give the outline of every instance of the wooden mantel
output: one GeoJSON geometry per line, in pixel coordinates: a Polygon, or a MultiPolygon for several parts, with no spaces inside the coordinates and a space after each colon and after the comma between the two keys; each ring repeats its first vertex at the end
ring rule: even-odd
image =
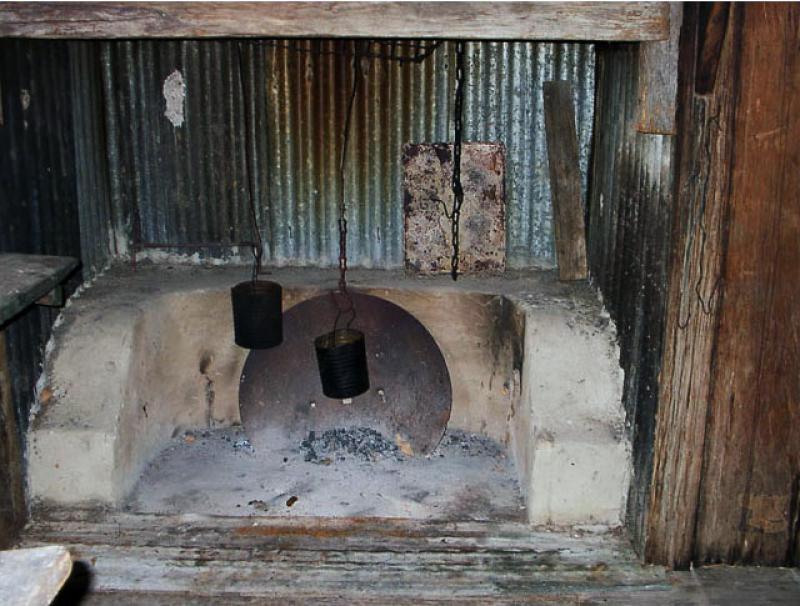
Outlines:
{"type": "Polygon", "coordinates": [[[669,8],[667,2],[555,2],[551,3],[503,2],[234,2],[227,3],[175,2],[32,2],[18,3],[0,2],[0,37],[105,39],[128,38],[283,37],[356,37],[411,38],[628,41],[661,40],[669,38],[669,8]]]}

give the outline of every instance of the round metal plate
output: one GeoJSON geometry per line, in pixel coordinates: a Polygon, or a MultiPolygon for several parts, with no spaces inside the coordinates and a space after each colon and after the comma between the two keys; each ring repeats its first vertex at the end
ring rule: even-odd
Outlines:
{"type": "Polygon", "coordinates": [[[371,389],[347,403],[328,398],[323,393],[315,355],[314,338],[332,330],[337,311],[334,299],[328,294],[299,303],[284,313],[284,342],[274,349],[250,351],[240,380],[240,413],[245,432],[256,449],[268,447],[278,441],[295,441],[298,445],[312,430],[319,433],[328,429],[352,427],[369,427],[380,432],[414,454],[427,454],[437,446],[446,428],[450,415],[452,396],[449,374],[443,357],[434,339],[421,323],[399,306],[374,296],[351,293],[357,316],[352,326],[365,334],[371,389]]]}

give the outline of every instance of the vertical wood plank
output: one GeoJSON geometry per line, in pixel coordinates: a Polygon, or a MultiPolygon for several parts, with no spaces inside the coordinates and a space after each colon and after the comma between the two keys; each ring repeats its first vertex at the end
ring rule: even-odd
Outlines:
{"type": "Polygon", "coordinates": [[[665,346],[660,378],[658,411],[645,552],[647,560],[681,568],[688,567],[693,558],[695,527],[702,473],[708,405],[711,391],[712,361],[719,315],[720,291],[728,211],[732,132],[735,91],[732,85],[737,63],[736,43],[732,38],[726,41],[720,61],[720,81],[726,82],[707,99],[694,96],[694,75],[697,44],[697,5],[687,5],[681,44],[680,135],[677,197],[673,217],[673,247],[664,337],[665,346]]]}
{"type": "Polygon", "coordinates": [[[0,549],[10,546],[23,523],[25,510],[23,477],[22,476],[22,454],[19,441],[11,392],[11,382],[8,368],[6,342],[4,332],[0,329],[0,549]]]}
{"type": "Polygon", "coordinates": [[[697,63],[696,67],[695,90],[697,94],[705,95],[713,90],[716,78],[721,48],[725,38],[730,7],[730,2],[710,2],[700,5],[699,10],[697,63]]]}
{"type": "MultiPolygon", "coordinates": [[[[731,6],[724,38],[716,75],[707,96],[696,95],[698,71],[681,83],[681,160],[676,229],[659,412],[646,553],[649,560],[679,567],[708,562],[786,564],[797,563],[800,496],[800,339],[800,196],[800,7],[792,4],[755,4],[731,6]]],[[[682,70],[703,51],[694,29],[690,52],[681,55],[682,70]]],[[[702,25],[693,6],[693,26],[702,25]]]]}
{"type": "Polygon", "coordinates": [[[664,134],[673,135],[676,131],[675,123],[677,96],[679,46],[680,31],[683,15],[683,4],[673,1],[670,5],[670,36],[668,40],[660,42],[644,42],[640,44],[639,57],[638,92],[639,110],[637,128],[639,132],[651,134],[664,134]]]}
{"type": "Polygon", "coordinates": [[[578,145],[571,83],[564,81],[550,81],[544,83],[543,91],[546,133],[551,192],[552,196],[555,243],[560,280],[580,280],[588,277],[584,213],[581,194],[578,145]]]}
{"type": "Polygon", "coordinates": [[[780,565],[794,562],[795,516],[791,511],[800,471],[800,241],[800,6],[751,4],[744,8],[744,30],[740,79],[743,83],[736,114],[730,221],[724,277],[725,288],[714,364],[716,368],[706,442],[705,466],[697,525],[696,559],[706,562],[720,561],[780,565]]]}
{"type": "Polygon", "coordinates": [[[631,439],[633,472],[627,500],[626,525],[637,552],[644,551],[658,396],[658,375],[663,353],[663,341],[675,176],[675,136],[637,133],[639,54],[641,44],[631,45],[598,45],[594,139],[588,215],[587,252],[593,282],[603,294],[604,303],[617,326],[621,368],[625,371],[623,401],[631,439]]]}

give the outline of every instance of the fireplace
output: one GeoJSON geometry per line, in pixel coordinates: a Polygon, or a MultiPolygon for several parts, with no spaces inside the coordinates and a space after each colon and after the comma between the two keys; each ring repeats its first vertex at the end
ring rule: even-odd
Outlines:
{"type": "MultiPolygon", "coordinates": [[[[229,289],[241,275],[242,269],[144,265],[135,272],[123,266],[110,269],[64,311],[40,386],[39,405],[29,436],[29,489],[36,509],[101,507],[118,511],[180,514],[398,517],[449,520],[512,520],[553,527],[578,525],[619,526],[624,509],[630,464],[621,400],[621,375],[613,326],[589,286],[556,282],[549,272],[529,272],[451,281],[446,276],[419,278],[396,272],[353,270],[352,289],[396,308],[420,325],[415,354],[395,363],[398,376],[415,377],[414,364],[441,364],[435,379],[425,382],[415,404],[401,393],[403,386],[377,371],[368,394],[343,402],[324,397],[314,369],[297,361],[298,380],[288,393],[273,385],[266,404],[274,407],[285,392],[285,418],[267,415],[264,426],[242,424],[239,393],[265,382],[270,365],[248,363],[248,351],[234,345],[229,289]],[[430,434],[420,441],[383,422],[382,401],[390,408],[393,400],[430,434]],[[246,376],[250,365],[266,376],[246,376]],[[313,417],[327,406],[327,416],[313,417]]],[[[322,270],[274,269],[270,277],[283,283],[285,316],[329,290],[332,277],[322,270]]]]}

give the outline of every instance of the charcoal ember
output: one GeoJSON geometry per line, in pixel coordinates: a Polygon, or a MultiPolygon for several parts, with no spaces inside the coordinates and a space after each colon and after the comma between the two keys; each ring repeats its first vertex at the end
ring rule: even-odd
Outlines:
{"type": "MultiPolygon", "coordinates": [[[[237,450],[243,450],[252,451],[252,446],[248,439],[244,438],[236,440],[232,442],[233,448],[237,450]]],[[[230,437],[225,439],[230,442],[230,437]]]]}
{"type": "Polygon", "coordinates": [[[268,504],[264,501],[260,499],[255,499],[248,502],[247,504],[253,508],[260,511],[267,511],[269,508],[268,504]]]}
{"type": "Polygon", "coordinates": [[[363,427],[352,427],[327,430],[318,435],[311,431],[306,440],[302,440],[300,448],[304,453],[304,461],[322,464],[330,464],[332,460],[343,461],[349,456],[361,461],[375,461],[381,459],[391,459],[402,461],[405,457],[396,444],[375,430],[363,427]]]}

